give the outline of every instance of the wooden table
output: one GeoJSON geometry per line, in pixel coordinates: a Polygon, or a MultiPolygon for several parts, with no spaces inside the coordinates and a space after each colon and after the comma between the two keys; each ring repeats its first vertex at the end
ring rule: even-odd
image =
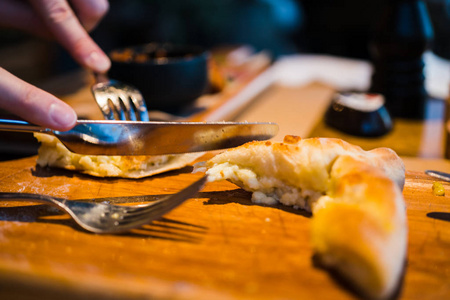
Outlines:
{"type": "MultiPolygon", "coordinates": [[[[163,219],[123,235],[98,235],[83,232],[66,216],[46,206],[15,202],[0,202],[0,299],[336,299],[355,299],[355,295],[326,272],[313,266],[309,234],[310,216],[300,211],[284,206],[266,207],[252,204],[248,193],[227,182],[207,183],[198,195],[167,215],[163,219]]],[[[439,157],[403,157],[408,170],[404,194],[409,224],[408,262],[402,286],[399,291],[399,299],[450,299],[450,184],[444,183],[447,194],[443,197],[434,196],[430,188],[434,180],[421,171],[430,168],[450,170],[450,162],[439,157]]],[[[155,199],[174,193],[202,175],[190,173],[191,167],[141,180],[95,178],[66,171],[42,169],[35,165],[36,156],[17,160],[0,162],[0,190],[39,193],[74,199],[84,199],[144,195],[150,195],[155,199]]],[[[307,137],[316,130],[333,90],[325,85],[315,83],[303,87],[289,88],[274,84],[231,117],[237,120],[277,121],[280,126],[279,139],[287,133],[307,137]]],[[[64,98],[82,114],[93,111],[82,104],[88,92],[85,86],[64,98]]]]}

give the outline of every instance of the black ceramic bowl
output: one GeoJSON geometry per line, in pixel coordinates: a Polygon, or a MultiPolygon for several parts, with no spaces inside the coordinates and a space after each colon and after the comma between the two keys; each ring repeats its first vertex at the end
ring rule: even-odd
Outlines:
{"type": "Polygon", "coordinates": [[[200,47],[180,45],[151,43],[148,44],[115,50],[110,53],[112,64],[111,68],[108,74],[111,79],[115,79],[134,86],[140,90],[144,98],[149,110],[160,110],[168,112],[175,112],[193,101],[203,94],[208,84],[208,71],[207,64],[209,53],[200,47]]]}
{"type": "Polygon", "coordinates": [[[329,126],[340,131],[351,135],[363,137],[379,137],[384,135],[391,131],[393,127],[393,123],[389,113],[384,105],[385,101],[383,96],[379,94],[353,93],[338,93],[333,96],[331,103],[324,116],[325,123],[329,126]]]}

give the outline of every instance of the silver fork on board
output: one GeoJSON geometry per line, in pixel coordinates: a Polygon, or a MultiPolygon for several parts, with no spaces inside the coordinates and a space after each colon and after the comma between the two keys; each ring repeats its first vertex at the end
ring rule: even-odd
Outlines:
{"type": "MultiPolygon", "coordinates": [[[[74,220],[79,225],[86,230],[95,233],[119,233],[140,227],[160,218],[165,214],[174,209],[192,196],[202,188],[206,181],[206,175],[186,188],[177,193],[157,202],[141,206],[123,206],[100,203],[76,201],[44,195],[24,193],[0,193],[0,199],[38,202],[52,205],[69,214],[74,220]]],[[[146,196],[142,196],[140,200],[145,201],[146,196]]]]}
{"type": "Polygon", "coordinates": [[[116,120],[149,121],[148,111],[142,95],[139,90],[132,86],[109,78],[104,74],[94,73],[96,83],[91,88],[94,97],[106,120],[116,120]]]}

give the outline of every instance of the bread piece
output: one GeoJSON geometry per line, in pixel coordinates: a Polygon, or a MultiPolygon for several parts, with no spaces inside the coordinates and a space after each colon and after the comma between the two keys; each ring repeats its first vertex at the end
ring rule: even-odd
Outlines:
{"type": "Polygon", "coordinates": [[[407,244],[407,225],[404,202],[400,189],[385,174],[382,170],[368,164],[364,164],[352,157],[343,155],[334,162],[331,172],[331,179],[330,188],[326,196],[320,198],[313,212],[312,229],[312,242],[314,250],[318,254],[323,264],[335,269],[347,278],[363,293],[371,298],[388,298],[395,292],[401,277],[405,261],[407,244]]]}
{"type": "Polygon", "coordinates": [[[37,164],[42,167],[48,166],[61,168],[76,171],[99,177],[109,177],[140,178],[150,176],[181,168],[191,163],[205,153],[192,153],[173,155],[145,156],[103,156],[83,155],[70,152],[58,139],[53,136],[45,134],[35,133],[34,135],[41,144],[38,151],[38,155],[37,164]]]}
{"type": "Polygon", "coordinates": [[[286,136],[283,143],[261,142],[252,142],[224,152],[204,163],[196,165],[196,171],[205,171],[210,181],[227,179],[252,193],[252,201],[259,203],[272,204],[279,202],[313,212],[312,225],[312,239],[313,247],[323,264],[336,269],[357,287],[365,296],[373,298],[386,298],[392,295],[400,280],[406,254],[407,232],[405,209],[401,192],[405,179],[403,163],[394,151],[383,147],[368,152],[339,139],[316,138],[303,139],[293,136],[286,136]]]}

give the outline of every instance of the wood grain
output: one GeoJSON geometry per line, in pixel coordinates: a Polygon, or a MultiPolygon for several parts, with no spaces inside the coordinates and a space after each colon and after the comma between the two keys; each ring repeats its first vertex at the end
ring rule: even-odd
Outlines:
{"type": "MultiPolygon", "coordinates": [[[[162,219],[124,235],[97,235],[81,231],[66,215],[46,206],[20,202],[0,202],[0,298],[47,299],[174,299],[353,299],[358,297],[350,289],[331,276],[328,272],[314,266],[309,234],[310,216],[302,211],[283,206],[267,207],[252,204],[248,193],[227,182],[208,183],[198,195],[167,215],[162,219]]],[[[408,172],[404,192],[409,223],[409,237],[408,260],[403,284],[399,291],[399,299],[445,299],[450,297],[450,184],[444,183],[447,194],[443,197],[434,196],[430,188],[434,180],[422,173],[408,172]]],[[[0,163],[0,191],[43,193],[70,199],[100,199],[106,197],[149,195],[157,199],[176,192],[199,178],[202,174],[191,174],[191,167],[149,178],[137,180],[96,178],[66,171],[38,168],[35,164],[36,157],[0,163]]]]}

